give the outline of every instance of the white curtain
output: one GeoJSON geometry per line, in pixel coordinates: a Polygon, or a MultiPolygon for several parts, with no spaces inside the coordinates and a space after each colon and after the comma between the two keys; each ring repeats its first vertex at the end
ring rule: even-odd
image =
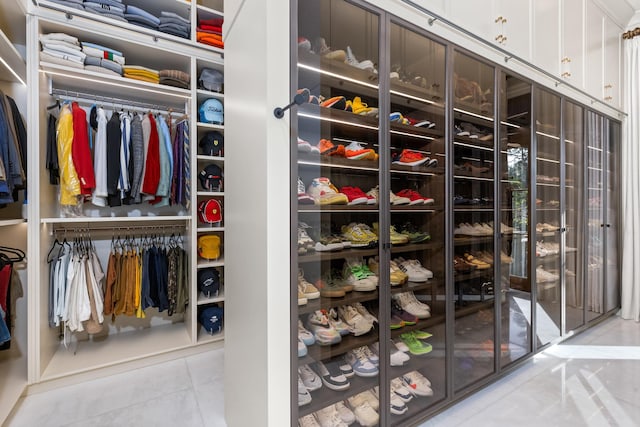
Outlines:
{"type": "Polygon", "coordinates": [[[621,209],[622,269],[620,278],[622,291],[621,296],[621,318],[640,321],[640,172],[640,35],[630,39],[624,40],[625,65],[624,80],[624,107],[628,115],[623,127],[621,154],[621,209]]]}

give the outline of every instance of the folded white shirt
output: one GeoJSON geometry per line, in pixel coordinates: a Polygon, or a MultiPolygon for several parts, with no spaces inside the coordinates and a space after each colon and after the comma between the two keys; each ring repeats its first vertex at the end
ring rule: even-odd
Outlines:
{"type": "Polygon", "coordinates": [[[39,40],[42,42],[47,41],[61,41],[69,43],[76,45],[79,45],[79,41],[76,37],[63,33],[50,33],[48,34],[44,34],[39,36],[39,40]]]}
{"type": "Polygon", "coordinates": [[[80,46],[72,44],[67,42],[59,41],[41,41],[42,46],[52,49],[64,51],[75,52],[80,52],[83,50],[80,46]]]}
{"type": "Polygon", "coordinates": [[[81,69],[85,68],[83,64],[78,62],[67,60],[60,57],[51,55],[41,50],[40,55],[40,61],[60,65],[81,69]]]}
{"type": "Polygon", "coordinates": [[[84,60],[86,56],[81,52],[79,52],[82,56],[70,54],[65,52],[63,52],[46,48],[42,51],[55,57],[66,60],[78,63],[84,65],[84,60]]]}

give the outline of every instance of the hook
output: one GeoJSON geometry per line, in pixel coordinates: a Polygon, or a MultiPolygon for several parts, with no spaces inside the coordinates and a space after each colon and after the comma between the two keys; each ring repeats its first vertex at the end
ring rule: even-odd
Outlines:
{"type": "Polygon", "coordinates": [[[435,17],[431,17],[433,18],[429,18],[428,21],[429,26],[433,26],[433,24],[439,19],[435,17]]]}

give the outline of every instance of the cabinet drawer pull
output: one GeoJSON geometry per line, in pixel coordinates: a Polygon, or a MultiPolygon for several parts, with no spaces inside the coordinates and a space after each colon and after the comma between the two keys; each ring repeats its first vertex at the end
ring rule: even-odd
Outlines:
{"type": "Polygon", "coordinates": [[[571,76],[571,73],[569,72],[563,72],[561,75],[562,77],[567,78],[571,76]]]}
{"type": "Polygon", "coordinates": [[[608,84],[603,87],[606,89],[611,89],[613,86],[614,85],[608,84]]]}
{"type": "Polygon", "coordinates": [[[568,57],[564,57],[563,59],[562,57],[561,63],[570,63],[571,61],[572,60],[568,57]]]}

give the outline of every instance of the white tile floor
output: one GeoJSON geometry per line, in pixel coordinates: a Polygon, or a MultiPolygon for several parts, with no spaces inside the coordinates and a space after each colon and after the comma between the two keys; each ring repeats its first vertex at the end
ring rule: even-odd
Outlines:
{"type": "MultiPolygon", "coordinates": [[[[640,324],[614,317],[562,345],[552,347],[528,362],[518,370],[425,423],[421,427],[455,427],[516,426],[520,427],[581,426],[640,426],[640,324]]],[[[22,399],[13,417],[6,424],[11,427],[82,426],[133,426],[137,427],[190,426],[224,426],[222,377],[223,349],[209,352],[113,376],[30,396],[22,399]]]]}

